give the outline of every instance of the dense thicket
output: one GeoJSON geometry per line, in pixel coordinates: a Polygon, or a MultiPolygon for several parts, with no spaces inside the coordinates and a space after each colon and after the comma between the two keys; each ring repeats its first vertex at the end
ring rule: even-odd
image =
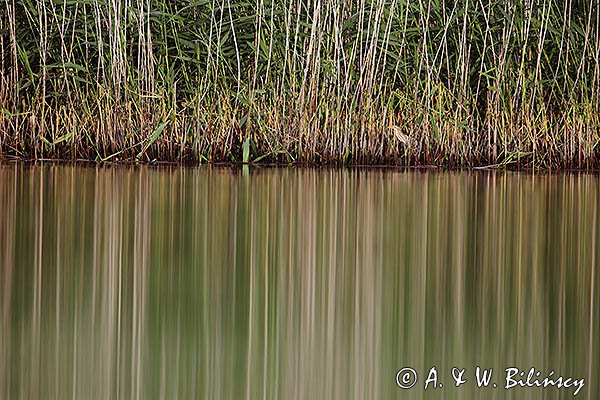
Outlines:
{"type": "Polygon", "coordinates": [[[234,160],[327,163],[372,163],[466,165],[505,164],[547,167],[593,167],[598,165],[599,120],[600,8],[597,1],[540,1],[332,0],[258,0],[246,3],[233,0],[168,1],[164,0],[5,0],[0,7],[0,108],[0,150],[4,156],[112,159],[230,161],[234,160]]]}

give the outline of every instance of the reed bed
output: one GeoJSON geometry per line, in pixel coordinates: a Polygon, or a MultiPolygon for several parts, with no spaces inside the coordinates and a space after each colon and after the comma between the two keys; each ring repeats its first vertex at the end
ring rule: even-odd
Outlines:
{"type": "Polygon", "coordinates": [[[161,160],[203,162],[231,161],[324,164],[375,164],[467,166],[506,165],[527,168],[595,168],[599,167],[600,7],[596,1],[403,0],[258,0],[246,2],[232,0],[4,0],[0,6],[0,156],[123,161],[161,160]]]}

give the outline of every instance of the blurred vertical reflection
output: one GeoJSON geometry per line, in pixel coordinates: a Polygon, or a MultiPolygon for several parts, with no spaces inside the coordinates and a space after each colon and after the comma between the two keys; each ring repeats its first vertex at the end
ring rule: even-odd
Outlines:
{"type": "Polygon", "coordinates": [[[585,378],[586,385],[577,398],[596,399],[599,394],[599,231],[599,184],[596,175],[544,175],[273,169],[249,173],[226,169],[89,168],[46,165],[1,164],[0,169],[0,399],[416,399],[571,399],[573,390],[545,389],[477,389],[474,381],[455,389],[449,372],[453,366],[494,368],[498,373],[511,366],[585,378]],[[395,385],[395,373],[406,365],[420,372],[419,384],[407,392],[395,385]],[[429,367],[437,366],[444,389],[424,391],[422,386],[429,367]]]}

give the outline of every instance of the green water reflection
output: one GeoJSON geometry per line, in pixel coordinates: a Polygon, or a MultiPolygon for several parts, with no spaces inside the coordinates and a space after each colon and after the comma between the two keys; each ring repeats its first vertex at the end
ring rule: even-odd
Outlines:
{"type": "Polygon", "coordinates": [[[49,165],[0,164],[0,399],[565,399],[573,397],[573,389],[504,389],[504,367],[517,367],[585,379],[586,385],[576,398],[597,399],[600,394],[599,309],[599,180],[591,175],[557,175],[275,169],[243,171],[217,168],[175,169],[140,167],[91,168],[49,165]],[[418,385],[407,391],[396,386],[395,372],[408,365],[419,373],[418,385]],[[493,381],[500,387],[476,388],[474,367],[494,368],[493,381]],[[427,371],[436,365],[443,388],[422,390],[427,371]],[[465,368],[468,382],[456,389],[449,373],[454,366],[465,368]]]}

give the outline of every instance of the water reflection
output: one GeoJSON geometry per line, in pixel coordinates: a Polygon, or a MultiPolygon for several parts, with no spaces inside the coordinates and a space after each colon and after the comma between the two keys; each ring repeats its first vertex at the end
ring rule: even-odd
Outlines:
{"type": "Polygon", "coordinates": [[[572,399],[573,389],[477,389],[473,376],[473,367],[494,368],[494,382],[504,385],[502,370],[511,366],[585,378],[586,385],[576,398],[595,399],[600,392],[598,336],[599,184],[596,176],[317,170],[252,170],[249,175],[230,169],[94,168],[0,164],[0,299],[2,310],[0,333],[0,399],[399,399],[572,399]],[[405,392],[396,386],[395,373],[404,366],[411,366],[421,374],[416,387],[405,392]],[[422,389],[429,367],[437,366],[443,389],[422,389]],[[449,373],[453,365],[467,368],[469,382],[456,389],[449,373]]]}

